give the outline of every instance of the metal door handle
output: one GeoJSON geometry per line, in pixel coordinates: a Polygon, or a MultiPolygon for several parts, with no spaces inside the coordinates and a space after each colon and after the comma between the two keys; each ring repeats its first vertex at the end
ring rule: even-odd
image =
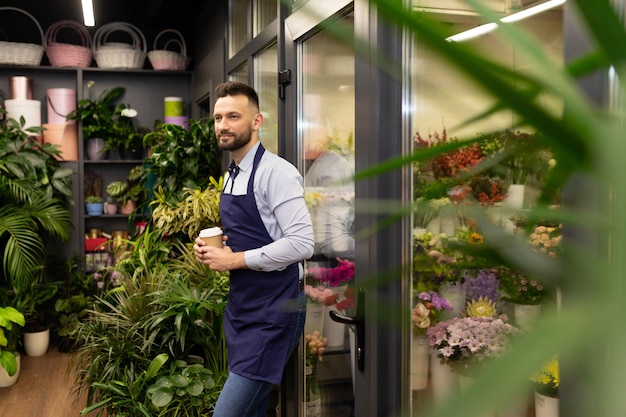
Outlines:
{"type": "Polygon", "coordinates": [[[331,319],[336,322],[343,323],[355,326],[356,351],[355,354],[357,367],[360,371],[364,371],[364,346],[365,348],[364,339],[365,334],[364,317],[364,289],[360,287],[357,291],[356,306],[356,316],[347,316],[339,314],[335,311],[331,310],[329,313],[331,319]]]}

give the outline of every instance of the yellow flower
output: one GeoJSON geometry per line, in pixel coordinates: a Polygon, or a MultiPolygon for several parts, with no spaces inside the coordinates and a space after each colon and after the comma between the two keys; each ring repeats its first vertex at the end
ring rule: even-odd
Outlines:
{"type": "Polygon", "coordinates": [[[468,241],[471,244],[476,244],[478,245],[483,243],[485,241],[484,240],[483,236],[478,233],[474,232],[469,236],[468,241]]]}
{"type": "Polygon", "coordinates": [[[495,317],[497,313],[496,307],[494,302],[487,298],[481,297],[477,300],[471,300],[467,305],[466,312],[469,317],[495,317]]]}

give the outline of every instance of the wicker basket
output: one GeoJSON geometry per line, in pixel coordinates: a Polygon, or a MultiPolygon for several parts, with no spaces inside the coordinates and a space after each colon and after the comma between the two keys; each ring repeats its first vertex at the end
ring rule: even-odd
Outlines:
{"type": "Polygon", "coordinates": [[[25,11],[14,7],[0,7],[0,11],[15,11],[23,14],[29,17],[35,24],[41,35],[41,45],[30,43],[18,42],[0,41],[0,64],[21,65],[27,65],[38,66],[40,63],[43,56],[45,41],[43,31],[39,23],[32,15],[25,11]]]}
{"type": "Polygon", "coordinates": [[[47,29],[45,34],[46,40],[46,53],[52,66],[57,67],[78,67],[82,68],[90,66],[93,57],[91,36],[85,26],[74,20],[63,20],[53,24],[47,29]],[[56,39],[60,31],[67,28],[72,29],[80,36],[81,45],[57,42],[56,39]]]}
{"type": "Polygon", "coordinates": [[[186,44],[181,33],[174,29],[165,29],[158,34],[155,38],[153,46],[154,50],[148,52],[148,57],[152,67],[156,70],[185,70],[189,64],[190,58],[186,56],[186,44]],[[167,33],[172,33],[176,35],[176,37],[168,40],[164,43],[163,50],[157,50],[157,44],[162,35],[167,33]],[[170,44],[176,44],[181,52],[172,51],[167,49],[170,44]]]}
{"type": "Polygon", "coordinates": [[[142,32],[132,24],[123,22],[114,22],[101,26],[95,33],[92,46],[96,62],[99,68],[138,69],[143,68],[146,56],[146,41],[142,32]],[[108,42],[109,36],[115,32],[123,32],[130,36],[132,43],[114,42],[108,42]]]}

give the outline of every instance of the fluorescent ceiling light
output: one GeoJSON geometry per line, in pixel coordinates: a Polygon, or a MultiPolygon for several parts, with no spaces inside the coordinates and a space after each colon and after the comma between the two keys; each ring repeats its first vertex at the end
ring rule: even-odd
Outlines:
{"type": "Polygon", "coordinates": [[[82,5],[84,25],[87,26],[91,26],[91,27],[95,26],[95,20],[92,0],[81,0],[82,5]]]}
{"type": "MultiPolygon", "coordinates": [[[[540,4],[505,17],[499,20],[501,23],[509,23],[519,21],[543,12],[550,9],[564,4],[567,0],[550,0],[540,4]]],[[[497,23],[488,23],[446,38],[447,41],[459,42],[483,35],[493,30],[497,27],[497,23]]]]}

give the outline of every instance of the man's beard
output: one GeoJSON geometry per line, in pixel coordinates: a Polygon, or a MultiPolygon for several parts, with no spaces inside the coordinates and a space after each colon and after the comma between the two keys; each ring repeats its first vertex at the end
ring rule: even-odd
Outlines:
{"type": "Polygon", "coordinates": [[[219,138],[222,134],[218,134],[218,140],[218,145],[221,150],[230,151],[234,151],[239,149],[243,147],[251,141],[252,129],[250,127],[247,131],[239,135],[234,135],[234,140],[228,143],[222,142],[219,138]]]}

